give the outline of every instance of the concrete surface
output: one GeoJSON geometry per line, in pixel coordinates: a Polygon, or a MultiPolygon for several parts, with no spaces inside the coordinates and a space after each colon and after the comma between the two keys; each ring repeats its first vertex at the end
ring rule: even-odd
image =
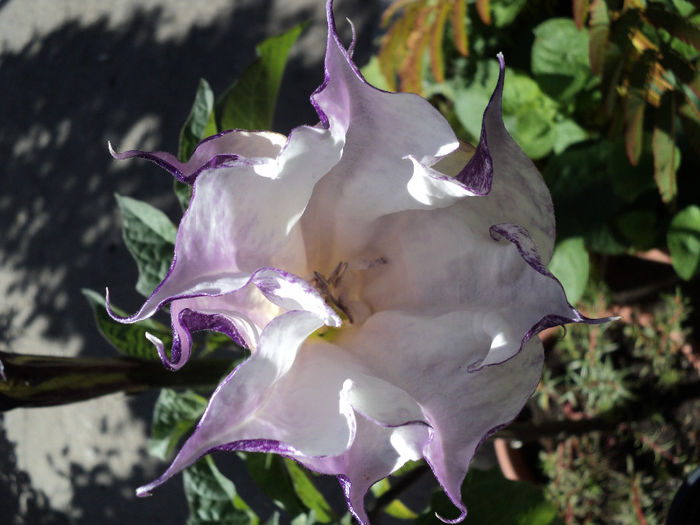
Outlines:
{"type": "MultiPolygon", "coordinates": [[[[199,77],[206,77],[218,94],[254,58],[254,44],[303,20],[313,21],[292,54],[279,103],[276,129],[285,132],[299,124],[317,121],[307,97],[322,79],[321,61],[325,36],[323,0],[206,0],[0,0],[0,348],[17,353],[106,356],[114,351],[100,338],[80,289],[111,287],[116,302],[132,312],[142,301],[133,288],[137,270],[121,240],[115,192],[146,200],[166,210],[174,221],[178,219],[169,176],[147,162],[113,162],[105,145],[109,138],[119,150],[131,148],[175,150],[180,127],[189,109],[199,77]]],[[[147,500],[135,499],[134,488],[150,480],[166,466],[148,456],[145,449],[154,394],[131,398],[115,395],[59,408],[15,410],[0,416],[0,522],[4,524],[184,523],[187,510],[179,479],[173,480],[147,500]]],[[[356,56],[361,65],[369,53],[382,1],[337,1],[337,21],[349,15],[357,25],[359,38],[356,56]]]]}

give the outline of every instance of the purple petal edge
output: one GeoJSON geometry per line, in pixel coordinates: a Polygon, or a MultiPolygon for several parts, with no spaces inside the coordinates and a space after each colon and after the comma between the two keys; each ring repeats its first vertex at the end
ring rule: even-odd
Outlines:
{"type": "Polygon", "coordinates": [[[185,332],[185,337],[189,340],[185,346],[188,350],[185,353],[185,357],[183,360],[182,350],[183,346],[177,329],[175,325],[172,326],[173,340],[170,359],[166,354],[162,343],[158,344],[152,339],[149,338],[154,344],[165,367],[173,371],[180,369],[189,356],[189,350],[191,343],[190,335],[194,332],[206,330],[222,333],[232,339],[234,343],[243,348],[247,348],[247,345],[232,321],[220,314],[204,314],[185,307],[178,315],[178,321],[180,326],[185,332]]]}
{"type": "Polygon", "coordinates": [[[498,53],[497,57],[499,62],[499,75],[497,84],[484,111],[482,119],[481,137],[474,154],[463,169],[454,177],[474,194],[484,196],[490,193],[493,180],[493,162],[488,145],[488,141],[486,128],[487,114],[491,112],[497,112],[502,122],[502,100],[505,72],[505,62],[502,54],[498,53]]]}
{"type": "MultiPolygon", "coordinates": [[[[214,297],[236,292],[252,282],[269,300],[274,294],[274,290],[279,287],[268,277],[270,273],[279,276],[282,280],[302,286],[305,292],[309,294],[318,294],[316,290],[298,276],[277,268],[266,266],[257,269],[240,288],[221,294],[214,294],[200,293],[169,297],[158,303],[156,310],[160,309],[164,304],[177,300],[206,296],[214,297]]],[[[178,321],[188,337],[193,331],[212,330],[225,334],[241,347],[247,348],[245,341],[230,320],[219,314],[205,314],[185,308],[178,316],[178,321]]],[[[189,357],[189,340],[184,347],[188,349],[183,353],[183,346],[174,323],[172,324],[173,340],[170,358],[168,357],[162,341],[148,333],[147,338],[155,346],[161,360],[166,368],[173,370],[177,370],[183,366],[189,357]]],[[[111,307],[109,289],[106,289],[106,295],[105,304],[108,315],[117,322],[129,324],[140,321],[141,310],[132,316],[126,317],[120,317],[114,313],[111,307]]],[[[325,312],[324,321],[328,326],[338,327],[343,322],[331,308],[324,303],[325,312]]]]}
{"type": "Polygon", "coordinates": [[[257,439],[243,440],[221,445],[208,449],[186,466],[177,470],[176,472],[170,472],[170,469],[166,470],[162,475],[153,481],[136,489],[136,497],[148,497],[152,495],[151,491],[164,483],[178,473],[187,468],[206,455],[218,451],[240,451],[251,452],[274,453],[286,456],[291,456],[297,453],[296,450],[281,443],[275,440],[257,439]]]}
{"type": "MultiPolygon", "coordinates": [[[[553,275],[543,263],[538,253],[534,241],[526,229],[516,224],[499,224],[490,226],[489,232],[492,238],[496,241],[503,239],[514,244],[523,260],[537,272],[555,281],[564,295],[565,293],[560,281],[553,275]]],[[[567,301],[572,314],[570,317],[552,314],[548,314],[544,316],[528,330],[525,333],[521,341],[519,349],[511,356],[503,361],[483,365],[477,363],[466,368],[469,373],[477,372],[485,367],[496,366],[511,359],[521,352],[526,342],[544,329],[571,323],[601,324],[616,320],[618,317],[590,318],[583,315],[567,301]]]]}
{"type": "MultiPolygon", "coordinates": [[[[175,156],[167,152],[149,152],[141,150],[128,150],[124,152],[118,152],[108,143],[110,153],[116,160],[123,160],[136,157],[151,161],[168,172],[179,181],[191,186],[201,172],[210,169],[229,165],[230,163],[238,160],[239,156],[235,154],[216,154],[190,174],[184,174],[183,169],[187,163],[179,161],[175,156]]],[[[197,150],[203,145],[210,141],[218,138],[229,133],[238,131],[240,130],[227,130],[206,138],[197,145],[192,155],[194,156],[197,150]]]]}

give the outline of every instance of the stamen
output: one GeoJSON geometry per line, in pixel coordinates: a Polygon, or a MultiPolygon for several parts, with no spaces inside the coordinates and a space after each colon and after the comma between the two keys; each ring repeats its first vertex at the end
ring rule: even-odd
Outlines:
{"type": "Polygon", "coordinates": [[[325,301],[345,316],[350,323],[353,324],[353,317],[346,306],[340,300],[334,296],[332,289],[338,285],[348,267],[348,262],[340,262],[327,280],[320,272],[314,271],[314,277],[312,281],[313,286],[317,289],[325,301]]]}

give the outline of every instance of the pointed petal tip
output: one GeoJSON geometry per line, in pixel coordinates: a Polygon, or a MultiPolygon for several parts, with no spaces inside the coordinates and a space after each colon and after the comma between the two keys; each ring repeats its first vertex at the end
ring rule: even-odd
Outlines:
{"type": "Polygon", "coordinates": [[[150,485],[148,485],[137,488],[135,492],[137,497],[141,498],[150,497],[152,496],[152,492],[149,489],[150,485]]]}

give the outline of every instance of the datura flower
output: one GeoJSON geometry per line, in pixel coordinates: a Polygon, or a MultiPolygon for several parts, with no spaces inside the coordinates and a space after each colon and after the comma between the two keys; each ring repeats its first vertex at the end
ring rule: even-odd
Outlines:
{"type": "Polygon", "coordinates": [[[193,331],[217,330],[251,351],[250,357],[225,378],[213,394],[197,427],[162,477],[136,491],[144,496],[205,454],[220,449],[277,453],[292,458],[310,469],[339,477],[350,510],[363,525],[369,522],[362,500],[370,486],[410,461],[424,458],[458,511],[455,523],[467,514],[459,491],[477,447],[490,435],[514,419],[537,386],[543,363],[543,348],[536,334],[546,327],[588,320],[568,303],[561,285],[546,269],[553,250],[554,220],[551,198],[539,172],[504,129],[501,112],[505,62],[499,54],[500,77],[484,114],[480,141],[475,148],[459,142],[445,119],[425,100],[414,94],[383,92],[366,83],[337,34],[329,0],[325,80],[310,98],[321,122],[296,128],[286,137],[272,132],[230,130],[204,140],[185,164],[169,154],[132,151],[114,155],[118,158],[141,157],[155,161],[179,180],[194,186],[193,198],[179,225],[173,261],[166,277],[136,314],[120,321],[136,322],[169,305],[174,340],[169,356],[159,339],[150,336],[166,366],[177,370],[189,359],[193,331]]]}

